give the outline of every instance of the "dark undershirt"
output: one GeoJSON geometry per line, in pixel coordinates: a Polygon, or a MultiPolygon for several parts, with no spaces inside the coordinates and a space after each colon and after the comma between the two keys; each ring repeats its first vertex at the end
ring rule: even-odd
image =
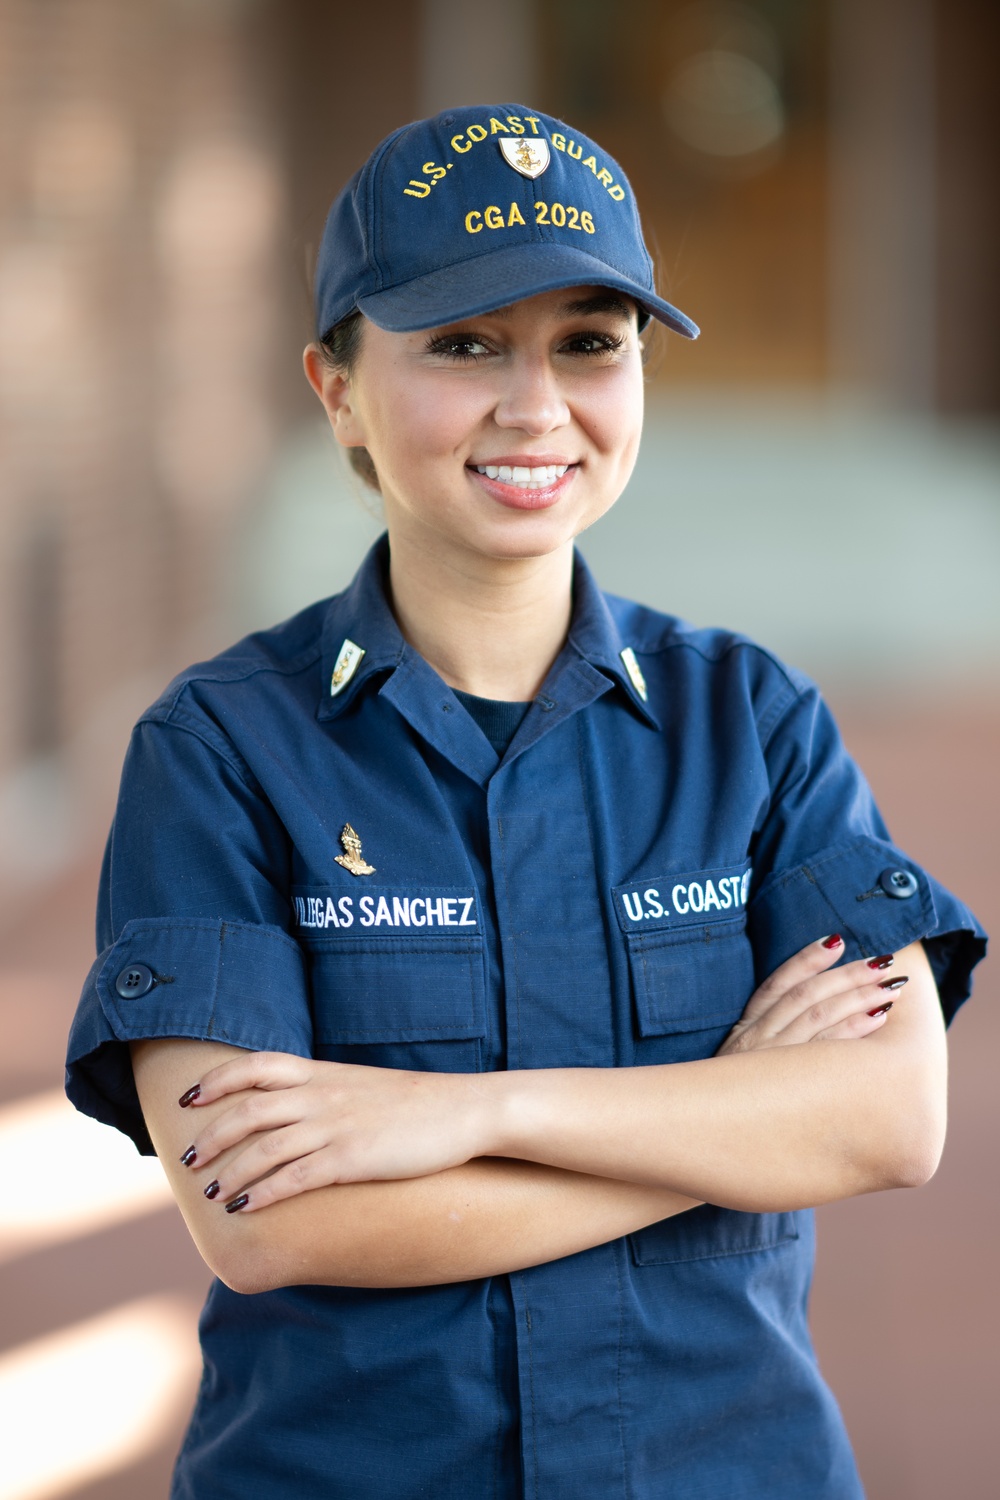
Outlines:
{"type": "Polygon", "coordinates": [[[524,702],[514,702],[484,698],[454,690],[456,696],[483,732],[498,756],[503,756],[531,704],[524,702]]]}

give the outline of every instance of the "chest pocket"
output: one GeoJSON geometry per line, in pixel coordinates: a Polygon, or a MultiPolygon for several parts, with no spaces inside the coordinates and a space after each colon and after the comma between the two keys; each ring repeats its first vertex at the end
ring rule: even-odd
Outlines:
{"type": "Polygon", "coordinates": [[[690,1061],[711,1057],[739,1017],[754,991],[754,962],[747,936],[747,902],[751,876],[750,860],[709,870],[677,871],[617,886],[612,896],[627,950],[634,1004],[635,1064],[690,1061]]]}
{"type": "Polygon", "coordinates": [[[310,974],[315,1054],[319,1059],[427,1071],[479,1072],[483,1064],[483,1043],[487,1032],[483,943],[475,893],[445,886],[416,895],[385,887],[333,899],[324,887],[296,887],[293,899],[296,934],[306,954],[310,974]]]}
{"type": "Polygon", "coordinates": [[[738,1020],[755,987],[752,951],[746,932],[746,903],[751,877],[749,861],[737,865],[687,873],[676,873],[615,888],[615,908],[626,945],[634,1002],[637,1064],[680,1062],[712,1056],[734,1023],[738,1020]]]}
{"type": "MultiPolygon", "coordinates": [[[[643,1064],[683,1062],[712,1056],[741,1015],[755,987],[753,954],[746,930],[746,904],[750,882],[749,863],[736,866],[654,879],[643,888],[632,885],[615,890],[616,908],[625,937],[635,1005],[636,1063],[643,1064]]],[[[636,1267],[671,1266],[768,1250],[799,1239],[794,1213],[762,1214],[745,1213],[706,1204],[636,1232],[628,1238],[636,1267]]]]}
{"type": "MultiPolygon", "coordinates": [[[[691,929],[668,936],[627,938],[640,1036],[635,1048],[637,1063],[681,1062],[712,1056],[740,1016],[755,986],[752,953],[742,916],[730,922],[714,924],[699,932],[691,929]]],[[[629,1237],[633,1261],[638,1266],[665,1266],[768,1249],[799,1238],[794,1213],[760,1214],[740,1212],[707,1204],[647,1227],[629,1237]]]]}
{"type": "Polygon", "coordinates": [[[482,937],[441,937],[399,939],[392,937],[311,942],[307,946],[312,995],[315,1050],[319,1059],[429,1071],[475,1072],[482,1068],[482,1044],[486,1034],[484,963],[482,937]]]}
{"type": "Polygon", "coordinates": [[[687,1061],[712,1056],[741,1014],[754,989],[753,957],[745,928],[744,918],[676,933],[628,934],[626,940],[635,1004],[635,1018],[638,1035],[636,1063],[687,1061]]]}

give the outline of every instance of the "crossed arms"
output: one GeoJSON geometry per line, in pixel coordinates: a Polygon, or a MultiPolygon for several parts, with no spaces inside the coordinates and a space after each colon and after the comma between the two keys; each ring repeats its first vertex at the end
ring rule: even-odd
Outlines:
{"type": "Polygon", "coordinates": [[[302,1283],[378,1287],[430,1285],[513,1271],[601,1244],[704,1202],[751,1212],[788,1210],[891,1187],[920,1185],[934,1173],[943,1144],[946,1108],[946,1057],[943,1021],[932,974],[921,944],[910,945],[882,970],[860,962],[831,969],[843,950],[814,943],[783,965],[757,991],[717,1056],[702,1061],[622,1069],[562,1069],[472,1074],[420,1073],[337,1064],[170,1037],[132,1044],[133,1068],[147,1125],[193,1238],[212,1272],[240,1293],[302,1283]],[[910,976],[891,1014],[869,1014],[897,995],[877,986],[910,976]],[[177,1104],[198,1083],[190,1106],[177,1104]]]}

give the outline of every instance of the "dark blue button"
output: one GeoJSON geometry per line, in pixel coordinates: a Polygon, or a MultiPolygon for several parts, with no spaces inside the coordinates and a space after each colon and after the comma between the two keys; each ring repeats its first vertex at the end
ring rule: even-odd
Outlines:
{"type": "Polygon", "coordinates": [[[897,899],[909,899],[918,891],[918,882],[915,876],[907,870],[897,869],[884,869],[879,878],[879,884],[886,894],[897,899]]]}
{"type": "Polygon", "coordinates": [[[154,986],[156,981],[153,973],[147,965],[135,964],[124,968],[117,977],[115,984],[116,992],[123,998],[130,999],[145,996],[154,986]]]}

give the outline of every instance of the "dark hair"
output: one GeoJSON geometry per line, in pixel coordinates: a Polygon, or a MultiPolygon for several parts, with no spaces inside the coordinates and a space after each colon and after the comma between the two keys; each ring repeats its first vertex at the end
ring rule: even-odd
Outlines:
{"type": "MultiPolygon", "coordinates": [[[[355,310],[329,330],[319,341],[326,364],[347,378],[351,377],[360,351],[364,318],[360,311],[355,310]]],[[[347,450],[348,460],[353,470],[370,488],[380,493],[380,484],[375,466],[367,447],[352,447],[347,450]]]]}

